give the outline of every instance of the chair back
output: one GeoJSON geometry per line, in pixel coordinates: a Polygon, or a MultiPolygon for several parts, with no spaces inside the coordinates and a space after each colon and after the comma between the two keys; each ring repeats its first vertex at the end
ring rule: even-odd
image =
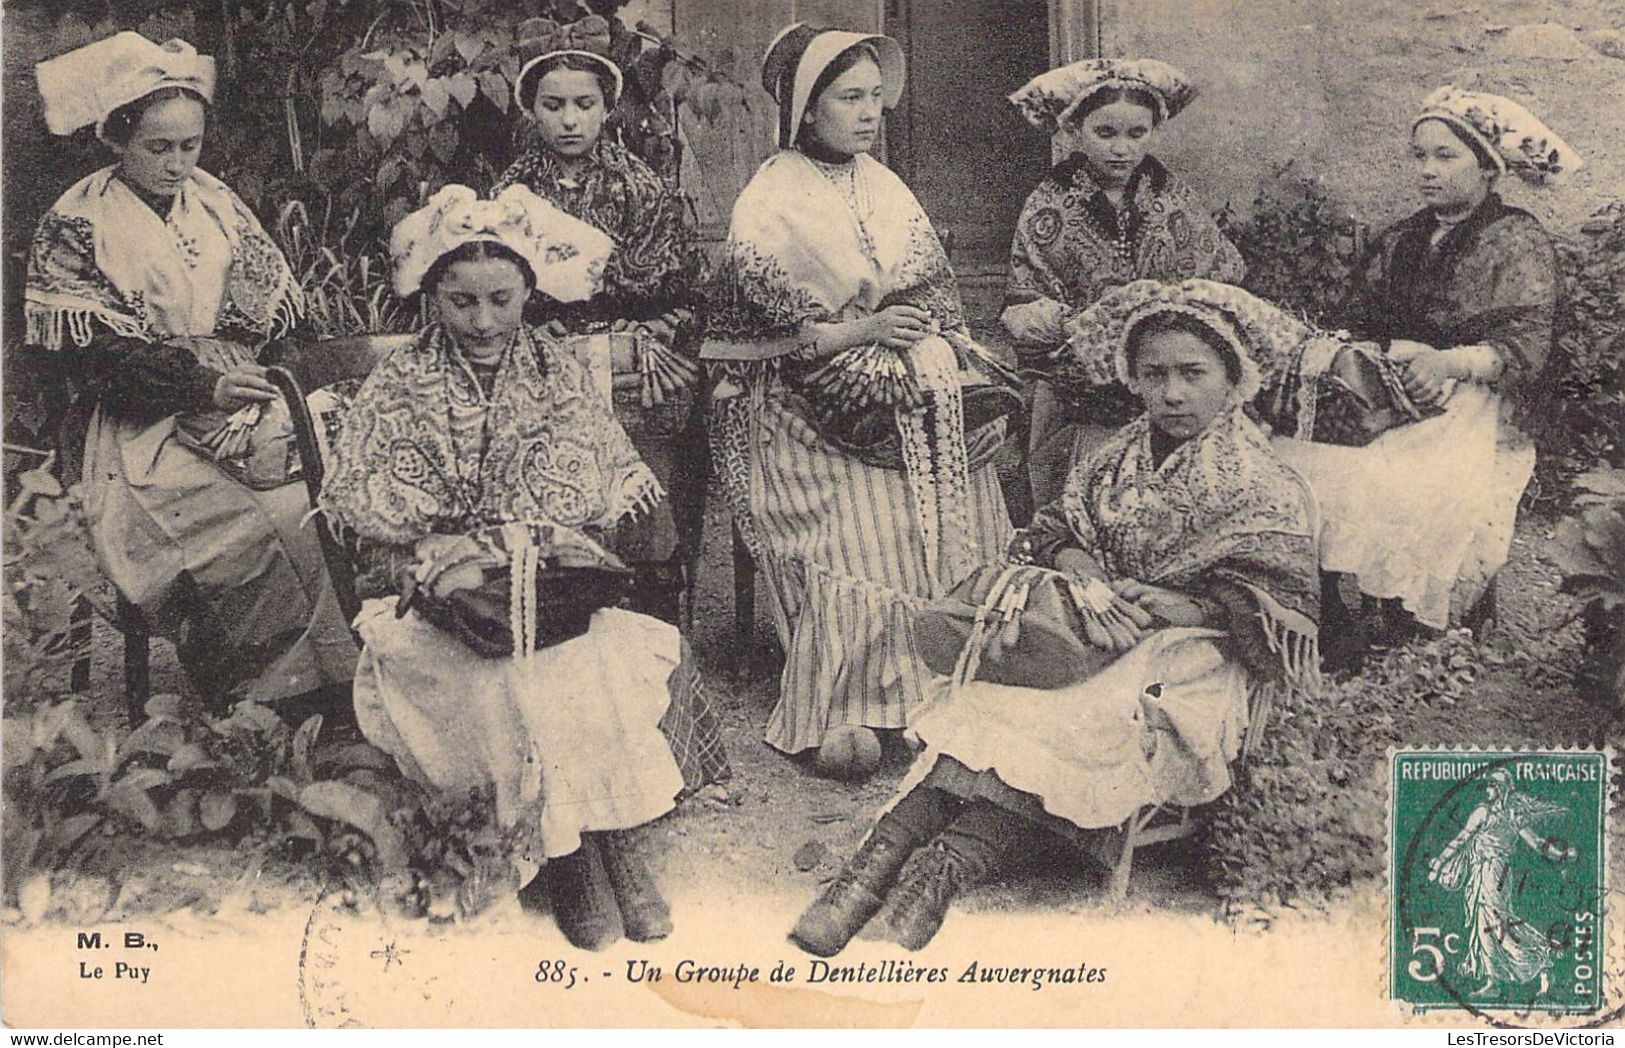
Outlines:
{"type": "MultiPolygon", "coordinates": [[[[268,377],[285,399],[291,417],[304,481],[312,510],[318,506],[326,468],[314,418],[305,399],[308,393],[343,380],[365,378],[375,367],[399,347],[410,343],[415,336],[409,335],[359,335],[312,342],[286,342],[276,345],[262,358],[268,366],[268,377]]],[[[360,601],[355,588],[355,566],[347,545],[324,516],[317,514],[314,518],[323,557],[340,608],[350,622],[360,613],[360,601]]]]}

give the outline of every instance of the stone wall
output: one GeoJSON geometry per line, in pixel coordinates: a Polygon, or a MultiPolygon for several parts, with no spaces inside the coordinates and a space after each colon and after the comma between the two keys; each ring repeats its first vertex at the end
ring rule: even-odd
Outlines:
{"type": "Polygon", "coordinates": [[[1423,96],[1444,82],[1507,95],[1526,105],[1580,152],[1586,166],[1560,188],[1532,191],[1511,179],[1502,187],[1508,201],[1532,209],[1555,230],[1571,230],[1602,203],[1625,195],[1625,5],[1616,0],[1516,0],[1455,4],[1434,0],[1107,0],[1101,13],[1105,54],[1156,57],[1182,67],[1198,81],[1202,96],[1165,130],[1156,151],[1218,205],[1228,202],[1245,208],[1261,178],[1284,163],[1325,179],[1339,200],[1363,220],[1379,227],[1419,206],[1408,162],[1408,125],[1423,96]]]}

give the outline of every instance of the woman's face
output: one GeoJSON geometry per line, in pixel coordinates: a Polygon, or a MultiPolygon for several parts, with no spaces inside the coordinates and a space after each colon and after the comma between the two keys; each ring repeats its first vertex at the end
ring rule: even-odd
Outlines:
{"type": "Polygon", "coordinates": [[[832,81],[805,114],[803,123],[820,145],[832,151],[854,155],[871,150],[878,139],[883,111],[883,80],[879,66],[872,59],[864,58],[832,81]]]}
{"type": "Polygon", "coordinates": [[[1145,106],[1124,98],[1096,109],[1085,116],[1070,136],[1074,148],[1082,154],[1096,180],[1107,188],[1123,187],[1145,157],[1155,130],[1155,114],[1145,106]]]}
{"type": "Polygon", "coordinates": [[[1135,360],[1135,391],[1142,398],[1153,426],[1168,436],[1182,442],[1200,433],[1232,403],[1235,387],[1219,354],[1198,336],[1187,331],[1155,331],[1139,340],[1135,360]]]}
{"type": "Polygon", "coordinates": [[[569,158],[581,157],[591,150],[600,136],[607,113],[606,103],[601,83],[596,75],[588,71],[560,68],[546,73],[539,81],[533,105],[533,110],[545,147],[556,154],[569,158]]]}
{"type": "Polygon", "coordinates": [[[1494,181],[1495,173],[1482,168],[1474,151],[1440,120],[1423,120],[1412,132],[1412,156],[1415,161],[1421,195],[1427,207],[1436,212],[1449,215],[1469,212],[1482,202],[1494,181]]]}
{"type": "Polygon", "coordinates": [[[187,179],[197,163],[202,146],[206,115],[203,103],[194,98],[181,96],[160,102],[147,108],[137,123],[128,142],[111,146],[119,156],[119,170],[124,179],[141,190],[159,197],[173,196],[187,179]]]}
{"type": "Polygon", "coordinates": [[[503,351],[521,322],[523,308],[529,295],[529,288],[519,267],[511,260],[500,258],[484,258],[457,262],[450,265],[431,292],[431,298],[443,323],[455,342],[467,355],[476,360],[489,360],[503,351]]]}

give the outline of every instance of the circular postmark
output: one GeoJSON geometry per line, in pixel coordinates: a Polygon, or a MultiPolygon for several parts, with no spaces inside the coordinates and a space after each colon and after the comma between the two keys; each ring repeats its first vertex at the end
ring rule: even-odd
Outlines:
{"type": "Polygon", "coordinates": [[[329,883],[321,892],[305,924],[298,960],[299,998],[305,1025],[310,1028],[382,1028],[410,1024],[406,1017],[421,1013],[426,1001],[432,1000],[436,978],[427,963],[432,952],[422,939],[397,922],[393,922],[362,896],[329,883]]]}
{"type": "Polygon", "coordinates": [[[1625,1013],[1625,972],[1610,967],[1604,862],[1608,760],[1604,753],[1493,754],[1455,751],[1396,754],[1395,761],[1456,763],[1452,773],[1435,778],[1432,798],[1418,786],[1405,786],[1396,772],[1394,805],[1396,862],[1394,867],[1392,981],[1406,983],[1406,993],[1394,995],[1422,1009],[1460,1009],[1497,1028],[1519,1029],[1534,1025],[1590,1029],[1615,1024],[1625,1013]],[[1541,773],[1542,768],[1588,760],[1599,769],[1589,781],[1575,774],[1541,773]],[[1413,814],[1405,811],[1405,792],[1427,803],[1413,814]]]}

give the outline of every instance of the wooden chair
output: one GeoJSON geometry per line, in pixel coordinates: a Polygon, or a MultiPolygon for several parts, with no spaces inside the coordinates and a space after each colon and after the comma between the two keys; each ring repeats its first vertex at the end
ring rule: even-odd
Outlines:
{"type": "MultiPolygon", "coordinates": [[[[315,419],[305,400],[307,393],[345,380],[366,378],[373,368],[397,348],[410,342],[414,336],[409,335],[360,335],[306,343],[285,342],[274,347],[264,360],[269,366],[269,377],[288,404],[301,464],[302,476],[312,509],[318,506],[325,470],[315,419]]],[[[338,604],[347,621],[353,621],[362,607],[355,588],[355,566],[341,539],[324,516],[316,513],[309,524],[316,528],[323,558],[338,604]]]]}
{"type": "MultiPolygon", "coordinates": [[[[1202,826],[1199,809],[1184,806],[1154,804],[1143,807],[1133,814],[1111,835],[1092,835],[1084,845],[1095,859],[1110,870],[1106,896],[1113,904],[1120,905],[1125,901],[1136,850],[1157,844],[1194,837],[1202,826]]],[[[1242,768],[1254,755],[1273,711],[1274,690],[1266,687],[1254,687],[1249,698],[1248,720],[1240,752],[1232,767],[1242,768]]],[[[1317,549],[1321,532],[1321,520],[1318,504],[1308,483],[1299,473],[1289,470],[1304,494],[1309,510],[1311,532],[1317,549]]]]}

